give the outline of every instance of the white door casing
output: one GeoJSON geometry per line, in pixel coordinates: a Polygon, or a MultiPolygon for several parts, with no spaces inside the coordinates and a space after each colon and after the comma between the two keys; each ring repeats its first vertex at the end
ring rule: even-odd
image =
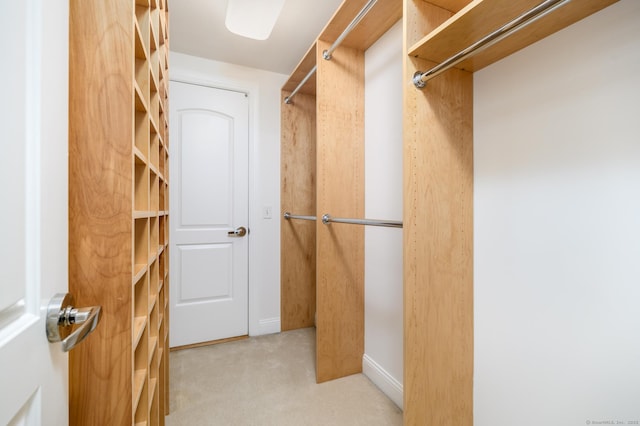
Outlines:
{"type": "Polygon", "coordinates": [[[171,322],[170,347],[176,347],[248,334],[248,236],[229,235],[241,227],[248,229],[248,193],[249,120],[248,99],[245,93],[173,81],[169,85],[172,98],[170,115],[172,188],[170,195],[170,250],[171,322]]]}
{"type": "Polygon", "coordinates": [[[0,41],[4,59],[0,72],[0,126],[2,130],[0,164],[0,263],[0,424],[55,425],[68,425],[68,358],[58,343],[48,344],[45,332],[46,306],[54,293],[67,292],[68,266],[68,194],[67,175],[68,129],[68,0],[35,0],[1,1],[0,6],[0,41]]]}

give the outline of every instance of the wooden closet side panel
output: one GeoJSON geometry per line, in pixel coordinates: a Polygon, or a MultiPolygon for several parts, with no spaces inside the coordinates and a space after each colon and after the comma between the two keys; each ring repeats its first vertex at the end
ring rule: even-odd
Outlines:
{"type": "MultiPolygon", "coordinates": [[[[316,215],[316,96],[299,93],[293,99],[291,104],[282,104],[281,109],[281,276],[281,327],[283,331],[313,326],[316,308],[316,227],[314,222],[302,220],[285,220],[282,215],[286,212],[299,215],[316,215]]],[[[283,99],[291,93],[283,91],[283,99]]]]}
{"type": "Polygon", "coordinates": [[[362,51],[344,47],[337,48],[331,61],[322,60],[322,52],[330,47],[329,43],[318,40],[317,101],[317,217],[317,349],[317,381],[321,382],[361,372],[364,347],[364,231],[362,226],[333,223],[325,226],[320,219],[325,212],[336,217],[362,218],[364,214],[364,55],[362,51]]]}
{"type": "Polygon", "coordinates": [[[133,1],[96,1],[74,0],[70,2],[69,197],[69,290],[75,298],[76,306],[102,305],[101,322],[91,335],[69,353],[70,425],[106,424],[130,426],[132,417],[131,365],[132,221],[131,217],[133,184],[132,173],[133,101],[133,1]]]}
{"type": "MultiPolygon", "coordinates": [[[[404,73],[406,79],[404,99],[404,326],[404,425],[432,425],[471,426],[473,422],[473,132],[473,77],[471,73],[453,69],[430,81],[423,90],[416,89],[410,81],[412,75],[418,70],[424,71],[436,64],[405,56],[404,73]]],[[[419,13],[433,20],[433,14],[445,18],[442,10],[418,0],[405,0],[405,10],[413,15],[412,7],[420,7],[419,13]]],[[[412,27],[405,27],[405,40],[414,36],[412,27]]],[[[421,25],[428,27],[431,23],[423,21],[421,25]]]]}

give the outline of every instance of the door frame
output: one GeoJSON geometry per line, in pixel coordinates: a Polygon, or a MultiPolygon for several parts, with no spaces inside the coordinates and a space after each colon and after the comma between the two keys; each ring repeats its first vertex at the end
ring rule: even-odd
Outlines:
{"type": "MultiPolygon", "coordinates": [[[[249,125],[248,134],[249,138],[248,179],[249,184],[248,211],[248,227],[250,231],[258,220],[256,216],[260,210],[255,207],[259,205],[256,178],[255,167],[257,163],[257,155],[255,137],[258,133],[256,115],[259,103],[259,84],[252,84],[242,81],[218,77],[212,78],[195,77],[194,75],[178,70],[172,69],[169,81],[203,86],[216,89],[227,90],[244,93],[248,96],[248,121],[249,125]]],[[[254,234],[248,241],[248,331],[250,336],[266,334],[260,323],[259,301],[259,290],[254,279],[257,275],[255,264],[252,260],[256,258],[255,248],[260,245],[251,242],[257,236],[254,234]]],[[[280,331],[278,322],[278,329],[269,332],[280,331]]]]}

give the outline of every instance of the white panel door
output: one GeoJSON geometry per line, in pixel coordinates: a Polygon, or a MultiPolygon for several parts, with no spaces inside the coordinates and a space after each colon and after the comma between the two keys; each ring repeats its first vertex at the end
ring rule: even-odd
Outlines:
{"type": "Polygon", "coordinates": [[[0,69],[0,150],[0,417],[0,425],[68,425],[68,358],[59,345],[48,343],[45,332],[45,314],[49,299],[57,292],[66,293],[68,273],[67,262],[67,209],[68,9],[68,0],[0,0],[0,45],[4,60],[0,69]]]}
{"type": "Polygon", "coordinates": [[[170,346],[176,347],[248,334],[248,100],[244,93],[172,81],[170,85],[171,151],[170,155],[172,183],[170,206],[171,323],[170,346]]]}

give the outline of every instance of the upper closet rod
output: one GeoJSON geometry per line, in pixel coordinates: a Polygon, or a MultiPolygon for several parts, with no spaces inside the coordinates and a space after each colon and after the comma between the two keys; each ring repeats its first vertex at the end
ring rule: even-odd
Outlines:
{"type": "Polygon", "coordinates": [[[289,96],[285,97],[284,102],[286,104],[291,104],[291,99],[301,88],[317,70],[317,65],[314,65],[314,66],[292,92],[289,96]]]}
{"type": "Polygon", "coordinates": [[[293,219],[297,219],[304,220],[315,221],[316,220],[316,216],[296,215],[292,214],[288,212],[285,212],[284,215],[284,219],[288,219],[286,220],[293,219]]]}
{"type": "Polygon", "coordinates": [[[566,4],[572,0],[546,0],[527,12],[514,19],[470,46],[459,52],[426,72],[417,71],[413,77],[413,83],[418,88],[425,88],[426,82],[471,56],[476,54],[500,41],[539,19],[558,8],[566,4]]]}
{"type": "MultiPolygon", "coordinates": [[[[346,37],[359,23],[375,4],[378,0],[369,0],[338,38],[336,40],[328,50],[323,51],[323,58],[326,60],[331,60],[332,54],[335,50],[342,42],[346,37]]],[[[291,104],[291,99],[317,70],[317,65],[315,65],[292,92],[289,96],[285,97],[284,102],[286,104],[291,104]]]]}
{"type": "Polygon", "coordinates": [[[323,58],[326,60],[331,60],[332,54],[335,50],[342,42],[346,37],[359,23],[366,15],[369,11],[375,4],[378,0],[369,0],[366,5],[365,5],[342,33],[336,40],[328,50],[323,51],[323,58]]]}
{"type": "Polygon", "coordinates": [[[322,215],[322,223],[326,225],[332,222],[338,223],[353,224],[374,226],[387,227],[402,228],[404,224],[400,221],[377,220],[369,219],[364,219],[342,218],[336,218],[332,217],[328,214],[322,215]]]}

